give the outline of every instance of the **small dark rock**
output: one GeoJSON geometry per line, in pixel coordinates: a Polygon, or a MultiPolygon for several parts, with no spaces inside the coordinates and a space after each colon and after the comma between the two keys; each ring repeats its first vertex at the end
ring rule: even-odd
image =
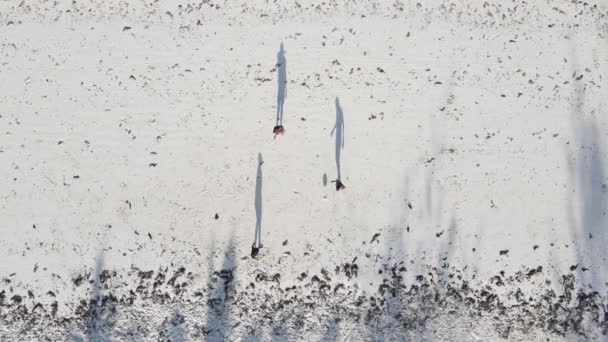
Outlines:
{"type": "Polygon", "coordinates": [[[58,302],[56,301],[54,301],[51,305],[52,310],[51,313],[52,316],[55,317],[57,313],[58,309],[58,302]]]}
{"type": "Polygon", "coordinates": [[[527,276],[528,278],[534,275],[542,272],[542,266],[539,266],[535,269],[530,269],[527,274],[527,276]]]}
{"type": "Polygon", "coordinates": [[[377,239],[380,235],[380,233],[375,233],[372,238],[370,242],[370,243],[374,243],[372,242],[377,241],[379,244],[379,240],[378,242],[377,239]]]}
{"type": "Polygon", "coordinates": [[[80,286],[80,285],[84,279],[84,276],[82,275],[78,275],[77,277],[72,280],[75,286],[80,286]]]}
{"type": "Polygon", "coordinates": [[[152,276],[154,272],[155,271],[149,270],[151,271],[140,271],[138,274],[138,276],[142,279],[150,279],[152,276]]]}

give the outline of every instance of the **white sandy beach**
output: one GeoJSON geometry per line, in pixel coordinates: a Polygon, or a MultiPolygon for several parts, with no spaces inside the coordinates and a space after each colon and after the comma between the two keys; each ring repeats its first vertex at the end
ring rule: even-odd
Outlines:
{"type": "Polygon", "coordinates": [[[484,2],[480,1],[243,1],[197,2],[111,1],[2,1],[0,8],[0,341],[196,341],[360,341],[608,341],[608,110],[608,4],[601,1],[484,2]],[[287,79],[283,111],[284,135],[273,136],[279,91],[277,55],[283,43],[287,79]],[[258,193],[262,248],[256,259],[250,256],[256,225],[256,188],[258,193]],[[336,191],[336,135],[345,141],[339,152],[342,190],[336,191]],[[336,98],[342,111],[343,128],[331,133],[336,123],[336,98]],[[258,153],[265,161],[258,173],[258,153]]]}

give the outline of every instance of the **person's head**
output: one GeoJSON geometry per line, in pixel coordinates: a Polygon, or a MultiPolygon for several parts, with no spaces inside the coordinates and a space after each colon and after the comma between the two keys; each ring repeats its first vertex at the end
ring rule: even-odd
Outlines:
{"type": "Polygon", "coordinates": [[[263,163],[262,154],[260,153],[258,153],[258,163],[261,164],[263,163]]]}

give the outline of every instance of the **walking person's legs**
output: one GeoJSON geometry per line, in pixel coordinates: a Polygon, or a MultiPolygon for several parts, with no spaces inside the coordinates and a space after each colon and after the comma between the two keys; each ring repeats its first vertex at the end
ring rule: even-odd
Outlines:
{"type": "Polygon", "coordinates": [[[277,107],[277,114],[276,125],[273,130],[274,135],[280,134],[284,134],[284,128],[282,125],[283,115],[283,111],[284,99],[282,99],[280,95],[278,98],[277,107]]]}
{"type": "Polygon", "coordinates": [[[336,191],[338,191],[345,188],[345,187],[341,181],[341,167],[340,163],[341,153],[341,136],[340,134],[336,134],[335,155],[336,166],[337,170],[336,189],[336,191]]]}

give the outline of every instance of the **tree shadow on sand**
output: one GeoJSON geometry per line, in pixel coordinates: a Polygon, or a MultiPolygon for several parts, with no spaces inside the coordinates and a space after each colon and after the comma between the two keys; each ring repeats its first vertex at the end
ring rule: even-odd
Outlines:
{"type": "Polygon", "coordinates": [[[235,254],[236,250],[234,242],[234,237],[230,236],[228,246],[224,254],[220,270],[216,270],[214,264],[214,258],[210,257],[208,263],[207,296],[207,302],[206,323],[203,329],[203,333],[208,341],[226,341],[231,339],[230,333],[232,329],[230,307],[232,305],[235,294],[236,280],[236,267],[235,254]]]}
{"type": "MultiPolygon", "coordinates": [[[[445,194],[435,184],[432,170],[428,168],[426,178],[423,205],[412,204],[408,198],[411,194],[405,193],[403,211],[408,212],[423,210],[422,216],[427,226],[412,226],[407,214],[402,214],[392,236],[386,238],[385,251],[387,263],[384,267],[384,279],[379,289],[386,300],[387,315],[392,321],[391,326],[401,326],[403,330],[394,337],[398,340],[419,340],[431,322],[449,310],[445,309],[460,299],[451,297],[451,278],[460,271],[453,264],[459,257],[464,264],[467,256],[455,254],[458,237],[458,226],[453,212],[447,221],[443,211],[445,194]],[[411,238],[416,230],[423,230],[424,234],[434,237],[423,240],[437,240],[434,244],[422,245],[411,238]],[[406,284],[406,279],[410,279],[411,283],[406,284]]],[[[409,178],[406,181],[406,190],[409,178]]]]}
{"type": "Polygon", "coordinates": [[[113,304],[117,304],[117,299],[110,293],[104,296],[103,290],[108,288],[106,283],[114,274],[107,270],[104,270],[104,253],[102,251],[97,254],[94,270],[93,277],[90,281],[91,287],[89,302],[81,301],[80,305],[76,310],[76,314],[84,318],[84,337],[77,334],[71,334],[71,338],[73,342],[88,341],[110,341],[110,330],[113,325],[113,317],[117,311],[113,304]]]}
{"type": "MultiPolygon", "coordinates": [[[[571,111],[571,122],[574,133],[574,140],[570,146],[568,162],[569,179],[573,189],[572,195],[568,197],[567,210],[572,240],[575,245],[577,264],[570,267],[576,272],[577,278],[581,286],[585,287],[589,286],[593,289],[600,289],[605,287],[607,281],[606,270],[608,263],[608,230],[606,213],[608,209],[608,181],[606,175],[606,154],[602,149],[603,143],[596,119],[596,113],[585,109],[585,89],[581,82],[574,82],[574,95],[575,99],[571,111]]],[[[574,71],[576,74],[576,55],[571,56],[574,71]]]]}
{"type": "Polygon", "coordinates": [[[170,317],[168,317],[164,323],[167,327],[165,336],[168,342],[184,342],[189,341],[188,334],[186,327],[186,319],[180,308],[179,304],[174,307],[170,317]]]}

